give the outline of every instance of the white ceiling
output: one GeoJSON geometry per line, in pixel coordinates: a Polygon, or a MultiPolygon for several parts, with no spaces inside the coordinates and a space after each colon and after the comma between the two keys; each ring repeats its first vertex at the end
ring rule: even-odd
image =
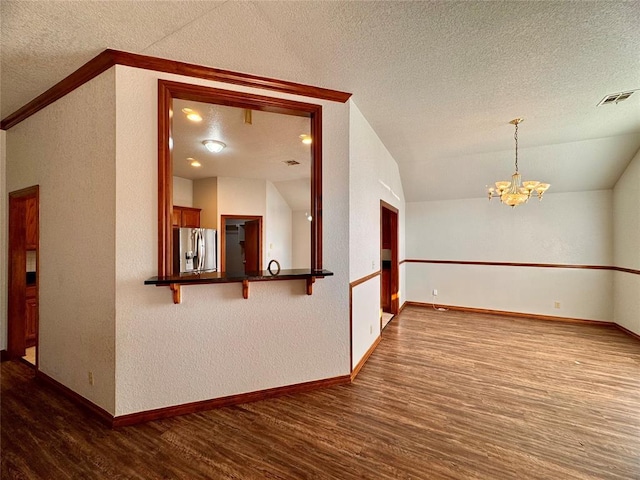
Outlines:
{"type": "Polygon", "coordinates": [[[292,210],[309,210],[311,194],[310,178],[311,174],[311,162],[310,145],[302,143],[301,135],[310,136],[310,118],[259,111],[251,111],[251,123],[245,122],[245,110],[240,108],[178,99],[174,99],[172,118],[172,147],[173,172],[175,176],[193,180],[212,177],[236,177],[268,180],[272,182],[292,210]],[[207,150],[202,141],[210,139],[220,141],[227,145],[220,153],[213,153],[207,150]],[[199,114],[203,119],[199,122],[189,121],[183,109],[188,109],[199,114]],[[197,160],[201,166],[193,168],[191,159],[197,160]],[[284,162],[297,161],[297,165],[288,165],[284,162]]]}
{"type": "Polygon", "coordinates": [[[2,119],[105,49],[111,48],[353,92],[353,99],[398,163],[407,201],[483,197],[485,185],[510,176],[513,169],[513,127],[507,123],[516,116],[526,118],[519,131],[519,165],[524,179],[532,178],[553,184],[549,193],[611,188],[640,145],[640,91],[621,104],[595,107],[605,94],[640,89],[640,2],[478,2],[472,1],[454,2],[208,2],[126,2],[31,2],[4,0],[0,3],[1,25],[0,99],[2,119]]]}

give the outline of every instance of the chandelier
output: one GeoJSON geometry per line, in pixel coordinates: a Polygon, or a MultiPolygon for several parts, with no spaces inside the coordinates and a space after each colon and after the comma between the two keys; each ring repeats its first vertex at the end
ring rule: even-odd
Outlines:
{"type": "Polygon", "coordinates": [[[533,194],[541,200],[544,193],[550,186],[550,184],[533,181],[522,181],[521,176],[518,170],[518,125],[525,120],[522,118],[516,118],[508,123],[515,125],[515,132],[514,136],[515,142],[515,172],[512,176],[512,181],[501,181],[495,182],[495,187],[489,187],[487,191],[489,200],[496,196],[500,198],[501,203],[514,207],[526,203],[533,194]]]}

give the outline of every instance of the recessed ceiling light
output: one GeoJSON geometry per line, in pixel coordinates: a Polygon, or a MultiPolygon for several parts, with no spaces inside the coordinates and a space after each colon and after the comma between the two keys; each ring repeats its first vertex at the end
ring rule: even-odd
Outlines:
{"type": "Polygon", "coordinates": [[[189,108],[183,108],[182,111],[186,115],[187,119],[188,119],[194,122],[198,122],[202,121],[202,117],[195,111],[189,108]]]}
{"type": "Polygon", "coordinates": [[[207,149],[208,150],[213,153],[218,153],[223,150],[226,146],[224,143],[216,140],[206,140],[202,142],[207,149]]]}
{"type": "Polygon", "coordinates": [[[194,167],[201,167],[201,163],[197,160],[193,158],[189,157],[187,160],[193,168],[194,167]]]}
{"type": "Polygon", "coordinates": [[[303,134],[299,136],[302,139],[302,143],[308,145],[312,143],[312,139],[309,135],[303,134]]]}

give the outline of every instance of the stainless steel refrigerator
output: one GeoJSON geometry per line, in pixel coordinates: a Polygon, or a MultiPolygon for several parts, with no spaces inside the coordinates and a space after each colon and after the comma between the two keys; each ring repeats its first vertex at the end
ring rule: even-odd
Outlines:
{"type": "Polygon", "coordinates": [[[217,231],[213,229],[195,228],[175,228],[173,231],[173,270],[174,274],[180,273],[217,271],[217,231]]]}

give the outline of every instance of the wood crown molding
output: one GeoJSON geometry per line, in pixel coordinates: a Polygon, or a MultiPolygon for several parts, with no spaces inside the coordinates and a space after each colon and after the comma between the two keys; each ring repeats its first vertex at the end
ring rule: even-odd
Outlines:
{"type": "Polygon", "coordinates": [[[505,266],[522,267],[545,268],[583,269],[600,270],[606,270],[617,271],[640,275],[640,270],[614,266],[600,265],[563,264],[539,263],[509,262],[470,261],[456,260],[412,259],[404,259],[399,262],[400,264],[407,263],[447,264],[450,265],[467,265],[490,266],[505,266]]]}
{"type": "Polygon", "coordinates": [[[115,65],[121,65],[155,71],[192,77],[274,91],[307,97],[344,103],[351,97],[350,93],[254,75],[209,67],[172,60],[109,49],[106,49],[74,72],[0,122],[0,129],[5,130],[9,129],[46,107],[115,65]]]}

